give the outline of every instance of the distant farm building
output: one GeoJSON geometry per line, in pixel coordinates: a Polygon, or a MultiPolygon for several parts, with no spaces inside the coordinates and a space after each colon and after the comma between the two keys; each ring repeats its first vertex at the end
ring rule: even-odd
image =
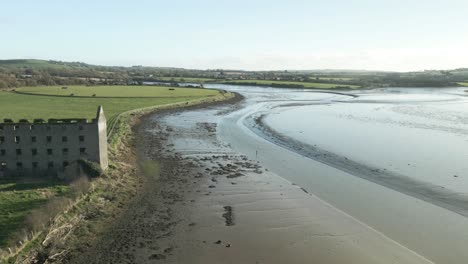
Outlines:
{"type": "Polygon", "coordinates": [[[106,169],[108,165],[106,119],[102,107],[98,107],[96,118],[89,122],[85,119],[49,119],[47,123],[42,119],[36,119],[31,123],[23,119],[16,123],[9,119],[5,119],[3,123],[0,123],[0,177],[45,176],[45,175],[58,176],[62,176],[67,173],[76,174],[80,168],[78,165],[80,159],[91,161],[99,164],[102,169],[106,169]]]}

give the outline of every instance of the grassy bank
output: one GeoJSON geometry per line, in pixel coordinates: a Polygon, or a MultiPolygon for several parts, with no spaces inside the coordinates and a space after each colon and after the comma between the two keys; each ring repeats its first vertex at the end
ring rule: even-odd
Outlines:
{"type": "MultiPolygon", "coordinates": [[[[75,199],[64,200],[60,205],[61,213],[50,215],[47,221],[47,228],[40,230],[36,230],[26,237],[21,244],[16,244],[10,251],[6,250],[0,253],[8,264],[20,260],[30,264],[29,260],[60,255],[64,257],[73,254],[79,254],[93,243],[96,239],[110,224],[136,194],[144,180],[139,175],[131,127],[138,120],[138,116],[160,109],[166,109],[183,107],[212,102],[226,100],[232,97],[232,93],[220,93],[216,91],[216,95],[195,98],[184,101],[180,98],[169,103],[157,104],[151,104],[138,108],[116,113],[114,119],[114,132],[110,138],[109,150],[110,164],[109,169],[100,177],[95,179],[88,184],[84,194],[77,195],[73,191],[75,199]]],[[[24,200],[28,207],[20,208],[15,213],[19,215],[16,221],[11,221],[13,215],[5,213],[6,223],[12,227],[11,234],[15,233],[14,229],[18,230],[24,227],[24,220],[35,210],[41,210],[50,204],[51,198],[67,194],[67,187],[62,185],[48,187],[56,189],[44,189],[51,194],[53,190],[57,190],[53,195],[47,196],[40,195],[44,190],[34,185],[19,197],[31,197],[24,200]],[[13,222],[22,223],[13,226],[13,222]]],[[[2,214],[16,205],[6,199],[4,204],[0,204],[4,209],[2,214]]],[[[44,98],[44,96],[29,96],[27,97],[44,98]]],[[[84,100],[80,98],[72,98],[76,100],[84,100]]],[[[56,96],[54,99],[63,99],[56,96]]],[[[214,91],[208,91],[210,95],[214,91]]]]}
{"type": "Polygon", "coordinates": [[[0,182],[0,248],[4,248],[16,240],[20,239],[19,234],[14,233],[23,226],[27,220],[32,221],[34,219],[27,219],[29,213],[33,210],[46,204],[46,202],[52,198],[67,195],[69,191],[69,187],[59,182],[53,181],[44,181],[22,182],[4,180],[0,182]]]}
{"type": "Polygon", "coordinates": [[[328,83],[310,82],[302,82],[282,81],[260,80],[234,80],[227,82],[223,83],[229,84],[248,85],[267,86],[276,87],[297,88],[320,89],[346,89],[344,88],[352,89],[356,89],[361,87],[357,85],[339,84],[328,83]]]}

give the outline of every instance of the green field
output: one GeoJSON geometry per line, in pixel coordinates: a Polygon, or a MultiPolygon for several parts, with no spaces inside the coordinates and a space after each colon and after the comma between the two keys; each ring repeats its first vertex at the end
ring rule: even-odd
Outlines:
{"type": "Polygon", "coordinates": [[[216,81],[216,79],[206,78],[201,78],[183,77],[154,77],[158,79],[158,80],[165,81],[170,81],[181,82],[196,83],[200,83],[211,82],[216,81]]]}
{"type": "Polygon", "coordinates": [[[459,85],[463,86],[468,87],[468,82],[458,82],[459,85]]]}
{"type": "Polygon", "coordinates": [[[282,81],[260,80],[232,80],[234,81],[229,81],[229,83],[240,83],[238,84],[246,83],[244,84],[254,83],[265,86],[269,85],[273,85],[277,87],[283,85],[285,85],[285,87],[293,85],[301,85],[305,88],[327,89],[332,89],[346,86],[350,88],[355,89],[360,88],[360,86],[355,85],[335,84],[325,83],[303,82],[282,81]]]}
{"type": "Polygon", "coordinates": [[[7,245],[12,238],[12,236],[17,229],[25,225],[25,221],[28,214],[34,209],[43,205],[52,197],[64,195],[68,192],[68,187],[51,182],[43,183],[26,183],[0,182],[0,249],[7,245]]]}
{"type": "MultiPolygon", "coordinates": [[[[107,119],[111,120],[119,113],[134,109],[153,106],[200,99],[219,95],[218,91],[205,89],[177,88],[173,91],[165,87],[135,86],[112,86],[92,87],[76,86],[63,89],[59,86],[55,87],[30,87],[16,89],[19,91],[31,93],[38,95],[21,94],[10,91],[0,91],[0,122],[6,117],[14,120],[27,119],[31,121],[36,118],[48,119],[53,118],[85,118],[94,119],[98,105],[103,105],[107,119]],[[69,97],[70,91],[77,96],[90,96],[95,93],[97,97],[69,97]],[[120,97],[136,97],[134,98],[118,98],[120,97]],[[103,97],[115,97],[113,98],[101,98],[103,97]]],[[[13,239],[14,233],[25,224],[25,220],[31,211],[44,205],[52,197],[64,194],[68,187],[49,182],[31,184],[0,181],[0,249],[13,239]]]]}
{"type": "Polygon", "coordinates": [[[200,95],[216,95],[218,92],[214,90],[207,90],[171,87],[151,86],[62,86],[45,86],[41,87],[26,87],[15,89],[19,92],[47,95],[71,96],[73,93],[73,96],[98,97],[200,97],[200,95]]]}
{"type": "Polygon", "coordinates": [[[355,78],[345,77],[323,77],[317,76],[313,76],[310,78],[315,79],[317,77],[320,79],[318,80],[334,81],[351,81],[355,78]]]}
{"type": "Polygon", "coordinates": [[[90,88],[82,86],[70,87],[65,90],[58,86],[54,87],[30,87],[16,89],[19,91],[40,94],[63,95],[62,97],[58,96],[43,96],[20,94],[6,91],[0,92],[0,119],[9,118],[14,120],[27,119],[31,120],[37,118],[47,119],[52,118],[84,118],[91,119],[95,117],[97,108],[100,104],[104,107],[104,111],[108,120],[119,113],[138,108],[172,103],[184,101],[194,100],[206,97],[216,96],[219,92],[215,90],[184,88],[177,88],[173,91],[169,91],[167,87],[139,86],[107,86],[90,88]],[[72,92],[77,96],[92,96],[95,92],[97,97],[82,98],[65,95],[72,92]],[[131,96],[139,98],[99,98],[99,96],[107,96],[124,97],[131,96]]]}

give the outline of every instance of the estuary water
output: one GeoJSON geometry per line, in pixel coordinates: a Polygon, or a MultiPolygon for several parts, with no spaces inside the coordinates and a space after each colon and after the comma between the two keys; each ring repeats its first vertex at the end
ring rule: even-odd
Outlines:
{"type": "Polygon", "coordinates": [[[464,88],[395,88],[337,93],[315,91],[220,85],[213,85],[213,87],[239,92],[246,97],[242,107],[238,110],[220,118],[218,137],[235,149],[262,163],[265,167],[349,215],[402,245],[436,263],[467,263],[468,226],[468,102],[464,88]]]}
{"type": "Polygon", "coordinates": [[[323,105],[291,107],[284,107],[266,117],[266,124],[280,133],[301,141],[342,156],[351,158],[359,163],[369,165],[379,170],[384,170],[409,177],[423,183],[430,183],[436,188],[444,188],[462,194],[468,194],[468,105],[464,98],[460,100],[451,96],[443,95],[403,95],[395,96],[391,95],[386,96],[378,95],[367,95],[349,101],[323,105]]]}

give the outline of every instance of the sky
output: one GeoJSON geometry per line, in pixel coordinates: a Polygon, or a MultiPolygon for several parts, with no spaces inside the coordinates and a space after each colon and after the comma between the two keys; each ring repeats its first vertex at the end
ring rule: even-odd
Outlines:
{"type": "Polygon", "coordinates": [[[206,69],[283,70],[326,69],[354,69],[408,71],[431,69],[448,69],[468,67],[468,0],[331,0],[322,1],[308,0],[200,0],[194,1],[184,0],[131,0],[126,1],[114,0],[55,0],[0,0],[0,59],[45,59],[86,62],[91,64],[131,66],[136,65],[206,69]]]}

